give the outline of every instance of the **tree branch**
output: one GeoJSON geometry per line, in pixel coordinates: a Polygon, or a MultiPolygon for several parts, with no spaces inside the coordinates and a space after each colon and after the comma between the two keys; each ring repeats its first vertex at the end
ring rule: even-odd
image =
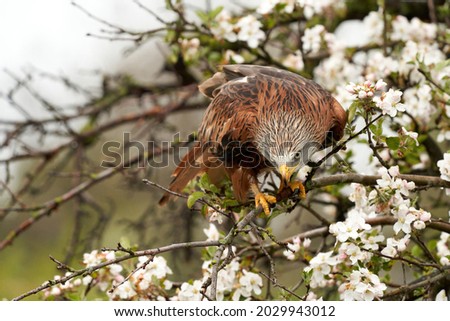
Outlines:
{"type": "MultiPolygon", "coordinates": [[[[377,184],[376,181],[382,177],[378,175],[367,175],[352,173],[347,173],[345,174],[339,174],[313,179],[307,186],[308,189],[313,189],[333,185],[347,183],[357,183],[368,186],[377,184]]],[[[443,188],[450,188],[450,182],[444,180],[439,177],[432,176],[414,175],[402,174],[397,177],[405,180],[414,182],[418,186],[434,187],[443,188]]]]}
{"type": "Polygon", "coordinates": [[[221,242],[217,241],[198,241],[194,242],[177,243],[166,246],[150,249],[140,251],[136,251],[132,253],[128,253],[125,255],[112,260],[107,261],[84,269],[78,270],[60,279],[56,280],[51,280],[38,287],[23,294],[14,298],[13,301],[19,301],[29,296],[40,292],[55,285],[59,284],[63,284],[68,281],[76,277],[88,275],[100,269],[110,265],[115,264],[134,258],[142,256],[154,256],[162,253],[180,249],[204,247],[215,246],[219,246],[221,242]]]}

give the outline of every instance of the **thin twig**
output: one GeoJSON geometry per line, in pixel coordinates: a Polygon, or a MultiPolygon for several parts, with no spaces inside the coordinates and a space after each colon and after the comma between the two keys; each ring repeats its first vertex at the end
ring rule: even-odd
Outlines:
{"type": "Polygon", "coordinates": [[[135,268],[120,282],[116,284],[112,285],[111,289],[108,290],[108,293],[112,294],[115,290],[130,279],[137,271],[141,269],[145,269],[148,264],[153,261],[154,257],[155,256],[151,256],[141,265],[139,265],[135,268]]]}
{"type": "Polygon", "coordinates": [[[280,288],[285,291],[292,295],[298,299],[302,301],[304,301],[303,298],[298,295],[284,286],[278,283],[278,282],[267,275],[262,271],[259,272],[259,273],[269,280],[270,281],[271,281],[274,286],[280,288]]]}
{"type": "Polygon", "coordinates": [[[382,299],[394,299],[399,296],[402,296],[403,294],[410,293],[414,290],[421,287],[439,282],[443,279],[448,279],[450,276],[450,266],[443,267],[443,271],[436,271],[428,275],[422,277],[414,281],[407,285],[402,286],[384,294],[382,299]]]}

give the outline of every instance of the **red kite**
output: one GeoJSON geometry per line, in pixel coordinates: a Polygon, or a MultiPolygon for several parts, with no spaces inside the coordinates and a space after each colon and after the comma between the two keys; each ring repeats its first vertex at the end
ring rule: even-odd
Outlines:
{"type": "MultiPolygon", "coordinates": [[[[309,162],[311,155],[315,152],[342,138],[347,116],[340,104],[324,89],[314,82],[294,73],[276,68],[250,65],[225,65],[222,70],[199,86],[200,92],[213,99],[204,115],[198,134],[199,140],[182,160],[173,174],[174,178],[168,189],[180,193],[188,183],[199,174],[206,172],[212,177],[219,172],[225,173],[231,179],[234,195],[241,203],[247,199],[249,190],[254,193],[256,206],[261,205],[267,215],[270,214],[269,204],[276,202],[276,198],[261,192],[258,183],[258,175],[264,171],[276,169],[281,177],[280,190],[289,185],[293,191],[299,187],[300,197],[305,197],[305,189],[300,181],[291,181],[291,177],[296,171],[309,162]]],[[[160,204],[165,204],[172,194],[167,193],[160,199],[160,204]]]]}

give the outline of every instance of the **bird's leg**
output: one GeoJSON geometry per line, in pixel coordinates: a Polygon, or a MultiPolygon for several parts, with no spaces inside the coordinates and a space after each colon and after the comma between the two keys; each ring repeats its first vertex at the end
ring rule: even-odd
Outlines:
{"type": "Polygon", "coordinates": [[[262,193],[257,184],[255,183],[251,183],[251,188],[253,192],[255,195],[255,205],[257,208],[260,204],[261,205],[266,215],[270,215],[270,208],[269,204],[273,204],[276,203],[276,197],[262,193]]]}
{"type": "Polygon", "coordinates": [[[306,197],[306,191],[304,186],[302,182],[297,180],[292,181],[294,182],[290,182],[288,185],[294,193],[297,188],[299,191],[299,196],[301,199],[305,199],[306,197]]]}
{"type": "Polygon", "coordinates": [[[295,192],[298,188],[299,192],[299,196],[301,199],[305,199],[306,197],[306,191],[304,186],[302,182],[297,180],[292,181],[287,183],[282,180],[278,192],[279,194],[283,192],[287,187],[293,192],[295,192]]]}

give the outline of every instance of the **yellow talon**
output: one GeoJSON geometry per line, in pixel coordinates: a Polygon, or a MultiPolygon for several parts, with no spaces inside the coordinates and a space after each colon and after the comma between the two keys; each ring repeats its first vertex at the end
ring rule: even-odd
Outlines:
{"type": "Polygon", "coordinates": [[[306,197],[306,193],[305,188],[301,181],[294,181],[290,183],[289,182],[289,186],[293,192],[294,191],[297,189],[299,189],[299,196],[301,199],[305,199],[306,197]]]}
{"type": "Polygon", "coordinates": [[[261,205],[266,215],[270,215],[270,210],[269,203],[272,204],[276,203],[276,197],[259,192],[260,193],[255,194],[255,204],[257,208],[260,204],[261,205]]]}

